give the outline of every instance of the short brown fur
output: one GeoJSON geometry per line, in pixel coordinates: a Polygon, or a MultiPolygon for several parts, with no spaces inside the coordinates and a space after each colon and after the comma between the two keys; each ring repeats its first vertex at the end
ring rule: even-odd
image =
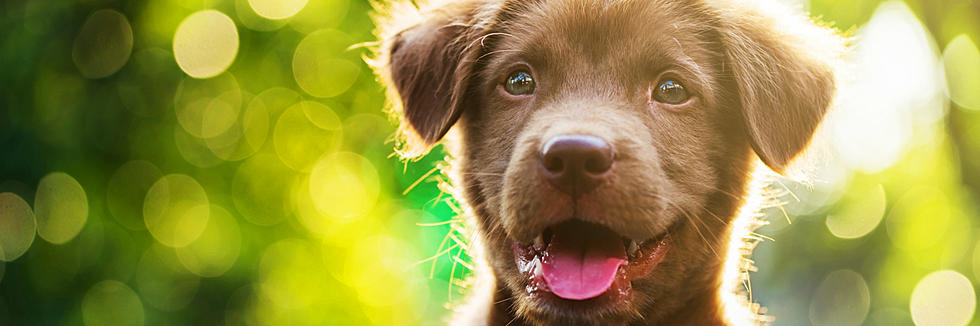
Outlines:
{"type": "Polygon", "coordinates": [[[383,82],[390,87],[393,110],[402,119],[406,153],[421,153],[449,132],[457,146],[449,148],[457,170],[453,172],[476,227],[476,259],[486,261],[488,269],[477,271],[481,283],[454,321],[466,325],[712,325],[735,323],[719,299],[725,253],[731,244],[732,225],[747,195],[746,186],[757,158],[779,173],[807,146],[835,94],[835,63],[844,45],[835,33],[802,17],[744,1],[701,0],[655,1],[599,0],[466,0],[418,7],[396,2],[378,19],[381,44],[373,63],[383,82]],[[607,227],[626,238],[641,240],[668,233],[674,245],[650,277],[632,280],[633,297],[624,304],[596,308],[585,302],[548,302],[525,292],[527,280],[516,269],[511,243],[528,243],[544,228],[572,217],[607,227]],[[553,189],[537,173],[542,142],[563,133],[600,136],[616,148],[615,172],[593,191],[574,199],[553,189]],[[665,74],[681,79],[694,99],[676,108],[651,100],[650,88],[665,74]],[[537,83],[533,97],[511,97],[500,86],[517,64],[531,69],[537,83]]]}

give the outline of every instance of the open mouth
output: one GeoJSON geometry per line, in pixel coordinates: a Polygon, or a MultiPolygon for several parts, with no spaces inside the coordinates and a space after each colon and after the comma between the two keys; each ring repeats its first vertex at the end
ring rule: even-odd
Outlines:
{"type": "Polygon", "coordinates": [[[670,237],[668,233],[640,242],[623,237],[606,227],[578,220],[571,220],[546,228],[531,244],[512,243],[518,270],[529,279],[527,290],[530,295],[551,293],[561,299],[575,301],[607,299],[616,302],[622,302],[632,295],[631,281],[647,277],[663,259],[670,246],[670,237]]]}

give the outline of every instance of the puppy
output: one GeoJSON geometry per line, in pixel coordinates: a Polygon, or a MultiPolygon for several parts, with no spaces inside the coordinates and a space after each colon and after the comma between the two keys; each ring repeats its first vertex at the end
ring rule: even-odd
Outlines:
{"type": "Polygon", "coordinates": [[[835,95],[836,63],[844,46],[835,32],[770,4],[741,1],[701,0],[464,0],[420,6],[398,3],[378,9],[380,46],[372,63],[390,93],[394,113],[401,117],[406,152],[420,153],[450,133],[447,148],[452,157],[451,181],[459,186],[459,199],[467,205],[474,233],[471,253],[477,262],[477,283],[467,304],[454,317],[458,325],[707,325],[763,323],[765,319],[738,294],[745,229],[755,207],[744,208],[756,161],[779,173],[806,147],[835,95]]]}

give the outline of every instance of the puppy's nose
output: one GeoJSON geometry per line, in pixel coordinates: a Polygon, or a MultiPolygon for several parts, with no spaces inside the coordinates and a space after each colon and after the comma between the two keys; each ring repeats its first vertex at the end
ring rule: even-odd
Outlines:
{"type": "Polygon", "coordinates": [[[543,173],[550,183],[558,189],[574,197],[591,191],[604,180],[612,166],[614,158],[611,146],[601,138],[588,135],[561,135],[549,139],[542,148],[541,157],[541,162],[543,173]]]}

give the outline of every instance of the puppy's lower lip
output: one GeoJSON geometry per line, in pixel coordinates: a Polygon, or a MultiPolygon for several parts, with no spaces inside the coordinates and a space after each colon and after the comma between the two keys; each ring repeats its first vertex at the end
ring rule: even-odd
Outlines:
{"type": "Polygon", "coordinates": [[[665,258],[666,254],[670,247],[671,241],[670,233],[666,233],[661,237],[648,240],[637,246],[637,252],[629,258],[628,272],[631,280],[635,280],[644,278],[649,275],[658,264],[665,258]]]}

